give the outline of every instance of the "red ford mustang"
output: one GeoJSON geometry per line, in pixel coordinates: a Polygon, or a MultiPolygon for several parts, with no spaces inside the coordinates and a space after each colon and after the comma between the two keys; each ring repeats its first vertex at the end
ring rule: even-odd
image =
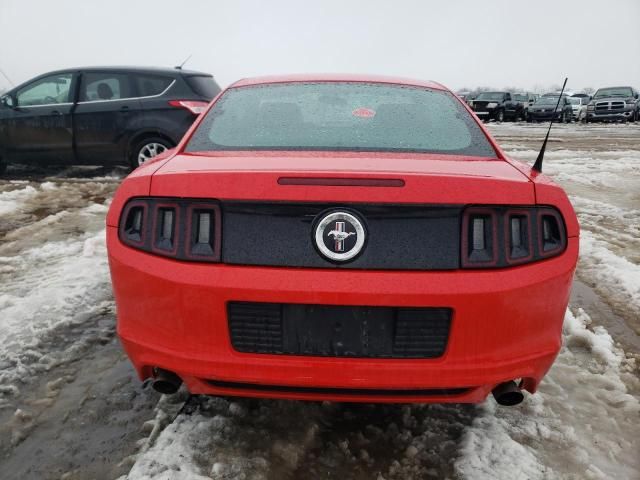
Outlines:
{"type": "Polygon", "coordinates": [[[578,254],[578,221],[565,193],[545,176],[507,158],[467,106],[448,90],[437,83],[369,76],[290,76],[242,80],[229,87],[215,99],[173,152],[139,168],[125,180],[115,196],[107,218],[109,258],[118,314],[118,334],[141,379],[152,378],[155,389],[171,394],[184,382],[191,393],[299,399],[381,402],[481,402],[491,391],[500,404],[515,404],[522,400],[522,389],[533,393],[560,350],[562,324],[578,254]]]}

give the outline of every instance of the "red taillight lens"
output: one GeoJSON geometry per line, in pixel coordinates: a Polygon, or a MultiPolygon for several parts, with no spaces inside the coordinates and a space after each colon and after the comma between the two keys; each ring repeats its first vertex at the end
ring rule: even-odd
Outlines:
{"type": "Polygon", "coordinates": [[[541,210],[538,217],[539,245],[540,255],[545,258],[556,255],[564,250],[566,243],[566,234],[561,216],[556,210],[548,208],[541,210]]]}
{"type": "Polygon", "coordinates": [[[214,262],[220,261],[221,241],[221,219],[220,208],[216,201],[163,198],[131,199],[122,211],[119,227],[119,238],[125,245],[151,253],[183,260],[214,262]]]}
{"type": "Polygon", "coordinates": [[[213,258],[220,259],[221,238],[219,234],[221,230],[221,219],[219,206],[210,204],[195,204],[188,207],[187,217],[188,221],[187,244],[186,253],[188,258],[195,260],[213,258]]]}
{"type": "Polygon", "coordinates": [[[463,223],[462,240],[462,251],[463,249],[462,262],[463,266],[477,266],[487,267],[494,266],[497,261],[498,246],[497,241],[497,218],[495,212],[489,209],[483,208],[470,208],[465,211],[465,219],[463,223]]]}
{"type": "Polygon", "coordinates": [[[179,100],[172,100],[168,102],[171,106],[179,108],[183,108],[189,111],[195,115],[199,115],[205,111],[208,106],[208,102],[199,101],[179,100]]]}
{"type": "Polygon", "coordinates": [[[146,240],[146,232],[145,225],[147,222],[147,215],[148,207],[146,203],[142,201],[135,200],[130,202],[125,206],[120,222],[119,231],[119,235],[122,241],[137,248],[145,244],[146,240]]]}
{"type": "Polygon", "coordinates": [[[466,268],[498,268],[545,259],[562,253],[566,247],[566,231],[562,217],[558,211],[550,207],[533,207],[475,206],[465,209],[462,220],[461,241],[461,267],[466,268]]]}

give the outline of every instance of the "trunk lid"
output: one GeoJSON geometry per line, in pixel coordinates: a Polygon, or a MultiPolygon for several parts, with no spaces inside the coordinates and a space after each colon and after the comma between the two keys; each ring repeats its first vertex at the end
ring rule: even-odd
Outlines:
{"type": "Polygon", "coordinates": [[[169,196],[234,200],[391,203],[506,204],[535,204],[533,185],[527,176],[507,161],[495,159],[446,155],[333,152],[216,152],[196,155],[181,153],[165,164],[152,176],[150,194],[154,196],[169,196]],[[327,186],[327,178],[333,185],[337,180],[346,184],[327,186]],[[375,180],[386,180],[381,185],[375,180]],[[291,183],[282,179],[295,179],[291,183]]]}

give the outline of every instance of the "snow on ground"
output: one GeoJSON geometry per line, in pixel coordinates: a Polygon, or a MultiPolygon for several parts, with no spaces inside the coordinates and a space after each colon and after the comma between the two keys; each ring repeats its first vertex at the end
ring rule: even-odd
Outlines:
{"type": "Polygon", "coordinates": [[[592,321],[584,311],[578,310],[576,314],[567,311],[564,327],[564,347],[537,395],[529,396],[523,407],[512,409],[499,408],[493,401],[485,402],[480,408],[481,412],[465,435],[456,468],[463,478],[491,479],[496,478],[548,479],[559,478],[588,479],[636,479],[640,470],[640,440],[637,421],[640,415],[640,400],[629,393],[629,382],[635,387],[637,394],[638,380],[631,372],[636,365],[615,347],[612,339],[602,327],[587,329],[592,321]]]}
{"type": "Polygon", "coordinates": [[[112,304],[104,240],[104,219],[107,208],[106,203],[116,184],[65,181],[44,183],[13,188],[13,183],[1,184],[0,197],[4,209],[0,222],[0,235],[7,230],[0,243],[0,360],[0,409],[18,391],[21,383],[27,382],[39,371],[46,370],[72,356],[90,338],[101,337],[100,329],[89,320],[107,309],[112,309],[112,304]]]}
{"type": "Polygon", "coordinates": [[[34,187],[29,185],[23,186],[17,183],[13,183],[5,186],[4,191],[0,191],[0,215],[6,215],[20,208],[23,202],[28,198],[35,195],[38,191],[34,187]]]}

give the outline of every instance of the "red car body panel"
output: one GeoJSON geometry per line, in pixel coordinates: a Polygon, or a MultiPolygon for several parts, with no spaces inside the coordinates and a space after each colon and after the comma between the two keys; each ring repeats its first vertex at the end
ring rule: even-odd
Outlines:
{"type": "MultiPolygon", "coordinates": [[[[140,168],[125,180],[113,199],[107,219],[107,243],[118,316],[118,334],[141,379],[152,377],[156,367],[177,373],[192,393],[320,400],[395,402],[480,402],[499,383],[522,378],[521,387],[533,393],[551,365],[561,347],[561,329],[577,259],[579,229],[576,216],[564,192],[544,175],[532,173],[523,165],[508,159],[487,133],[496,150],[496,159],[425,154],[318,152],[203,152],[197,155],[182,153],[185,143],[197,127],[197,121],[173,154],[140,168]],[[118,228],[121,212],[128,199],[145,196],[281,202],[328,202],[350,204],[550,205],[556,208],[564,219],[567,239],[565,252],[551,258],[509,268],[441,271],[414,271],[346,270],[196,263],[161,257],[129,247],[119,239],[118,228]],[[427,359],[344,358],[240,353],[232,347],[227,319],[227,303],[232,301],[362,306],[451,307],[453,314],[446,350],[442,357],[427,359]],[[283,185],[278,181],[284,178],[403,180],[403,186],[362,187],[315,185],[283,185]],[[466,388],[464,393],[453,395],[403,395],[403,389],[466,388]],[[208,380],[254,385],[292,387],[291,391],[213,386],[208,380]],[[344,392],[304,392],[304,388],[346,389],[344,392]],[[371,388],[398,391],[381,396],[367,394],[371,388]]],[[[374,81],[415,85],[444,90],[439,84],[375,77],[299,76],[246,80],[234,84],[233,88],[262,83],[301,81],[374,81]]]]}

